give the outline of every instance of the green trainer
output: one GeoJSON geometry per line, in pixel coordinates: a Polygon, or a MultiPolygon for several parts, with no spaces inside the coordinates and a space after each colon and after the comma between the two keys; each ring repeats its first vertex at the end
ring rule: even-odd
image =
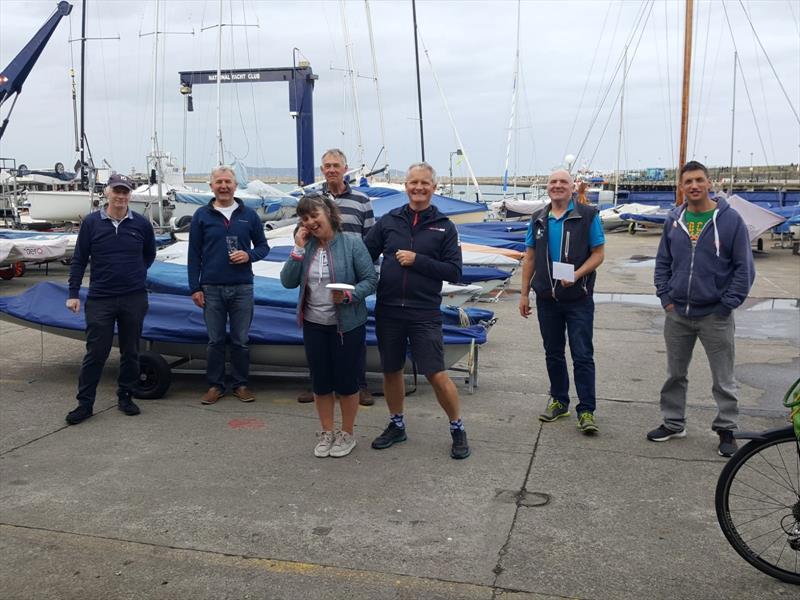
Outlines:
{"type": "Polygon", "coordinates": [[[544,413],[539,415],[539,420],[543,422],[552,422],[562,417],[569,416],[569,411],[567,407],[557,400],[551,398],[551,401],[548,405],[544,413]]]}
{"type": "Polygon", "coordinates": [[[599,431],[599,429],[595,423],[594,416],[591,412],[583,412],[579,414],[577,426],[584,434],[588,435],[592,435],[599,431]]]}

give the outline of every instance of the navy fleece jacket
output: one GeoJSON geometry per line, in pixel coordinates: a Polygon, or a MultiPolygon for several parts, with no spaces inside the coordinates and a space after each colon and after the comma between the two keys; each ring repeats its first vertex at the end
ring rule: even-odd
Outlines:
{"type": "Polygon", "coordinates": [[[252,263],[261,260],[267,256],[269,250],[262,223],[256,212],[245,206],[239,199],[235,200],[238,206],[231,215],[229,222],[221,212],[213,208],[213,198],[208,204],[197,209],[192,218],[190,230],[188,258],[188,274],[190,293],[201,291],[202,284],[224,285],[253,284],[252,263]],[[247,252],[251,261],[241,264],[233,264],[229,261],[226,240],[228,236],[238,237],[238,248],[247,252]]]}
{"type": "Polygon", "coordinates": [[[696,242],[692,242],[682,216],[687,205],[675,207],[669,214],[665,223],[657,254],[654,277],[657,296],[661,299],[662,308],[672,303],[679,314],[690,317],[701,317],[712,313],[727,315],[745,300],[755,279],[755,272],[748,231],[743,219],[722,197],[716,198],[717,207],[711,220],[707,222],[696,242]]]}

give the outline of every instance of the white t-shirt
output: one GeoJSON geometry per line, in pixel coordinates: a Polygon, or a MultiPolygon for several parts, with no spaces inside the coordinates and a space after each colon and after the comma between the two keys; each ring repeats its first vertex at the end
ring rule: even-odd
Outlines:
{"type": "Polygon", "coordinates": [[[235,211],[238,206],[238,204],[234,201],[230,206],[224,207],[217,206],[215,202],[214,206],[215,210],[216,210],[223,214],[228,221],[230,221],[232,213],[235,211]]]}

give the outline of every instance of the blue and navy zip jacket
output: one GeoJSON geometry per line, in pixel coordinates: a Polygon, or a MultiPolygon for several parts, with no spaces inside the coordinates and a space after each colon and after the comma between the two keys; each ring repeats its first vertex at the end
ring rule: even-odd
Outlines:
{"type": "Polygon", "coordinates": [[[376,313],[392,318],[422,320],[441,319],[441,292],[442,282],[459,282],[462,275],[462,256],[457,230],[451,220],[433,205],[417,213],[407,204],[383,215],[369,232],[364,241],[374,261],[383,254],[377,293],[376,313]],[[394,255],[399,250],[409,250],[417,253],[414,262],[409,268],[401,266],[394,255]]]}
{"type": "Polygon", "coordinates": [[[656,292],[664,308],[672,303],[679,314],[689,317],[702,317],[713,313],[725,316],[744,302],[755,279],[755,273],[749,235],[743,219],[723,198],[717,197],[717,206],[712,217],[703,228],[697,240],[693,243],[683,218],[686,204],[674,208],[670,212],[665,223],[657,254],[654,277],[656,292]]]}
{"type": "Polygon", "coordinates": [[[77,299],[87,264],[91,260],[89,298],[103,298],[120,296],[144,291],[147,271],[155,259],[156,251],[154,231],[149,221],[139,214],[129,210],[125,218],[117,223],[107,215],[105,208],[88,215],[81,224],[69,273],[69,298],[77,299]]]}
{"type": "Polygon", "coordinates": [[[260,218],[254,210],[244,205],[240,199],[234,199],[238,206],[231,215],[230,220],[213,207],[214,198],[208,204],[197,209],[192,218],[190,230],[188,258],[188,273],[190,294],[202,290],[202,285],[236,285],[253,283],[252,263],[261,260],[267,256],[269,249],[260,218]],[[238,248],[247,252],[251,261],[241,264],[230,264],[226,237],[237,236],[238,248]]]}

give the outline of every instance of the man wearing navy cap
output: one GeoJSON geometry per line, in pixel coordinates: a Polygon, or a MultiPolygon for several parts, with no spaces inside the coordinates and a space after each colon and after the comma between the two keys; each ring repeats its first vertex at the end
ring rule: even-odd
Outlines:
{"type": "Polygon", "coordinates": [[[119,410],[130,416],[139,414],[141,409],[131,400],[139,374],[138,352],[143,321],[148,308],[148,302],[145,284],[147,270],[154,260],[156,252],[154,230],[146,218],[131,211],[128,205],[133,183],[126,175],[112,174],[104,191],[108,202],[105,207],[87,216],[81,224],[69,276],[69,297],[66,301],[66,307],[77,314],[81,310],[79,291],[87,264],[91,258],[90,284],[84,308],[86,325],[86,353],[81,366],[77,397],[79,405],[66,416],[66,422],[72,426],[92,417],[97,386],[112,345],[116,325],[118,332],[120,355],[117,396],[119,410]]]}

